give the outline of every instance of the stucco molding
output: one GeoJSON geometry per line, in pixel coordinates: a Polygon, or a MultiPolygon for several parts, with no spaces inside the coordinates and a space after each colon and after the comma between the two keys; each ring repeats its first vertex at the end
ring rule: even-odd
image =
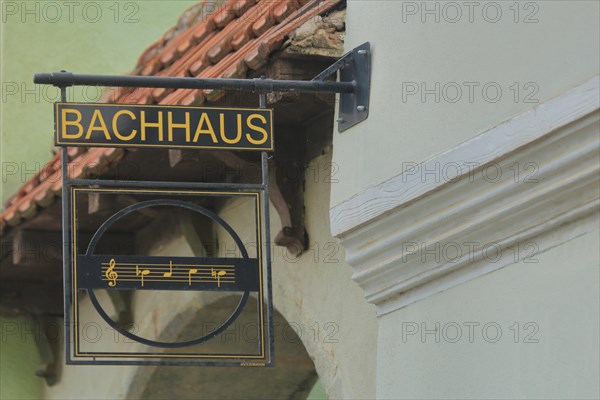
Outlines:
{"type": "MultiPolygon", "coordinates": [[[[599,201],[598,175],[600,142],[598,136],[599,78],[590,81],[499,125],[464,143],[350,199],[330,211],[332,230],[346,249],[347,262],[354,268],[353,278],[364,290],[368,301],[376,304],[379,316],[389,312],[522,259],[533,261],[532,257],[554,244],[539,238],[561,226],[598,211],[599,201]]],[[[567,241],[568,237],[560,236],[557,240],[567,241]]]]}

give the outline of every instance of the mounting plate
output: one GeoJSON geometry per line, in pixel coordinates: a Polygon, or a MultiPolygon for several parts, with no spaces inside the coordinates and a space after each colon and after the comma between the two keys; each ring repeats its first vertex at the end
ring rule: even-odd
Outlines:
{"type": "Polygon", "coordinates": [[[355,48],[350,52],[344,56],[345,62],[340,70],[340,82],[350,82],[354,81],[356,85],[356,93],[340,93],[340,99],[338,121],[338,132],[342,132],[365,120],[368,116],[369,112],[370,86],[371,62],[371,56],[370,43],[367,42],[355,48]]]}

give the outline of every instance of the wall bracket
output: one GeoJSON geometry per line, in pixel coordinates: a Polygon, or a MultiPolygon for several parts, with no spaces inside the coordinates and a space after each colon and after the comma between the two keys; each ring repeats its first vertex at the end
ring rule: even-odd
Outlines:
{"type": "Polygon", "coordinates": [[[155,76],[125,76],[103,75],[75,74],[64,71],[53,73],[40,73],[34,75],[34,84],[49,84],[62,88],[81,85],[92,86],[138,87],[157,88],[194,89],[211,89],[241,91],[260,93],[280,92],[315,93],[340,93],[340,100],[338,126],[339,133],[367,119],[369,112],[371,57],[370,43],[366,42],[347,53],[317,76],[310,81],[298,80],[246,79],[179,77],[155,76]],[[340,70],[339,81],[324,80],[340,70]]]}
{"type": "Polygon", "coordinates": [[[355,85],[355,90],[351,93],[340,93],[340,98],[338,118],[338,131],[342,132],[350,128],[368,118],[369,110],[370,88],[371,56],[370,43],[366,42],[347,53],[316,77],[312,81],[322,81],[339,70],[341,74],[339,78],[340,82],[353,82],[355,85]]]}

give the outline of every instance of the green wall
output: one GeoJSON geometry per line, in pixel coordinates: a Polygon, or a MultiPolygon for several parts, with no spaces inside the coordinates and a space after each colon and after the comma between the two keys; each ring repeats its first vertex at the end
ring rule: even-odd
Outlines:
{"type": "Polygon", "coordinates": [[[5,400],[28,399],[39,399],[41,394],[41,379],[35,376],[35,371],[40,365],[40,361],[35,343],[33,323],[29,318],[0,318],[0,399],[5,400]]]}
{"type": "Polygon", "coordinates": [[[326,394],[320,380],[317,380],[311,391],[308,396],[307,400],[325,400],[326,398],[326,394]]]}
{"type": "MultiPolygon", "coordinates": [[[[31,78],[35,72],[54,72],[62,69],[82,73],[116,74],[127,73],[133,69],[141,52],[160,37],[169,28],[174,25],[182,12],[197,1],[82,1],[70,2],[8,1],[1,0],[0,5],[1,22],[0,39],[0,158],[2,167],[1,198],[3,202],[51,158],[53,125],[52,103],[57,100],[58,91],[50,87],[35,87],[31,78]]],[[[23,341],[14,335],[0,341],[0,399],[41,398],[41,380],[34,373],[40,362],[34,340],[23,341]]],[[[83,100],[83,88],[74,88],[75,99],[83,100]]],[[[2,327],[25,321],[1,319],[2,327]]],[[[97,92],[92,89],[86,94],[86,98],[97,98],[97,92]]]]}
{"type": "MultiPolygon", "coordinates": [[[[57,99],[58,91],[51,87],[36,87],[31,80],[34,72],[53,72],[61,69],[81,73],[116,74],[127,73],[133,69],[141,52],[160,37],[169,28],[174,25],[183,11],[198,1],[81,1],[71,2],[9,1],[1,0],[0,7],[2,25],[0,37],[1,51],[1,67],[0,156],[2,163],[2,174],[1,197],[3,201],[15,192],[22,183],[32,177],[51,157],[53,125],[52,104],[57,99]]],[[[75,99],[83,100],[84,88],[74,88],[75,99]]],[[[95,88],[89,88],[86,98],[97,98],[95,88]]]]}

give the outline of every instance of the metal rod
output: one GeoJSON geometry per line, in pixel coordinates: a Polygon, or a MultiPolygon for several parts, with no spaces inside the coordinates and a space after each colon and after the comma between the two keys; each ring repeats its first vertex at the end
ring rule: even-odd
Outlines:
{"type": "Polygon", "coordinates": [[[311,92],[334,93],[354,93],[356,89],[356,82],[310,81],[288,80],[256,79],[201,78],[189,77],[130,76],[82,74],[75,74],[67,72],[58,72],[54,73],[35,73],[34,78],[34,84],[49,84],[60,87],[73,86],[81,86],[139,87],[156,88],[192,89],[219,89],[256,92],[260,93],[277,92],[311,92]]]}
{"type": "MultiPolygon", "coordinates": [[[[138,361],[130,360],[126,361],[116,360],[111,360],[107,361],[97,360],[92,356],[88,357],[94,360],[78,360],[74,362],[70,360],[66,365],[95,366],[101,365],[112,366],[116,365],[123,366],[201,366],[224,367],[238,367],[242,366],[243,362],[206,361],[205,362],[199,361],[160,361],[142,360],[138,361]]],[[[135,353],[130,356],[135,358],[135,353]]],[[[158,355],[156,358],[160,358],[158,355]]]]}
{"type": "MultiPolygon", "coordinates": [[[[275,359],[273,323],[273,308],[271,266],[271,250],[270,217],[270,204],[269,173],[268,152],[261,152],[262,170],[262,182],[264,189],[263,214],[264,214],[265,234],[265,257],[267,272],[267,286],[268,310],[269,350],[270,365],[274,366],[275,359]]],[[[262,91],[259,95],[259,108],[266,108],[266,93],[262,91]]]]}
{"type": "Polygon", "coordinates": [[[152,181],[132,181],[92,179],[93,180],[83,179],[77,180],[69,180],[66,184],[73,186],[91,186],[93,185],[111,187],[123,187],[144,188],[148,187],[159,188],[198,189],[210,189],[233,190],[260,190],[264,189],[263,184],[245,184],[209,182],[174,182],[152,181]]]}
{"type": "MultiPolygon", "coordinates": [[[[67,185],[68,177],[68,148],[64,146],[61,150],[62,196],[62,250],[63,268],[64,318],[64,325],[65,361],[71,360],[70,337],[71,333],[70,328],[70,320],[71,294],[69,276],[69,268],[70,264],[69,259],[71,246],[70,245],[70,233],[68,216],[69,212],[68,189],[67,185]]],[[[67,102],[67,92],[66,87],[60,87],[61,93],[61,102],[67,102]]]]}

